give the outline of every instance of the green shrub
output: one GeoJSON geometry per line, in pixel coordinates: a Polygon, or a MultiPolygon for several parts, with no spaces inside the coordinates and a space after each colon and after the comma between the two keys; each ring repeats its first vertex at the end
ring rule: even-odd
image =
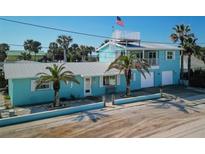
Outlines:
{"type": "Polygon", "coordinates": [[[10,100],[10,96],[8,95],[7,95],[3,97],[5,98],[3,99],[10,100]]]}

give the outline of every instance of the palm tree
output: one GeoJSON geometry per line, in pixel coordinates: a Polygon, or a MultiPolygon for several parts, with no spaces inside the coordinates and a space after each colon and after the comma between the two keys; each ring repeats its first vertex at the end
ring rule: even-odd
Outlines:
{"type": "Polygon", "coordinates": [[[191,57],[194,53],[194,56],[198,57],[200,60],[202,56],[203,58],[202,52],[200,50],[200,45],[199,47],[196,43],[197,39],[192,37],[189,38],[185,39],[184,44],[184,54],[188,55],[188,81],[190,81],[191,64],[191,57]]]}
{"type": "Polygon", "coordinates": [[[55,55],[58,54],[59,48],[57,43],[55,42],[51,42],[49,45],[48,54],[51,55],[52,59],[53,62],[55,59],[55,55]]]}
{"type": "Polygon", "coordinates": [[[9,51],[9,45],[5,43],[1,43],[0,46],[0,62],[3,62],[7,57],[7,53],[5,52],[9,51]]]}
{"type": "MultiPolygon", "coordinates": [[[[64,62],[67,62],[67,58],[66,55],[68,52],[70,43],[71,43],[73,39],[69,36],[63,35],[62,35],[57,37],[59,38],[55,41],[60,45],[60,48],[61,46],[64,50],[64,62]]],[[[71,58],[68,60],[71,61],[71,58]]]]}
{"type": "Polygon", "coordinates": [[[30,53],[25,52],[21,52],[21,54],[17,57],[21,60],[31,60],[32,57],[30,53]]]}
{"type": "Polygon", "coordinates": [[[80,49],[78,44],[74,43],[74,45],[73,43],[69,49],[69,51],[72,55],[72,61],[76,62],[77,61],[81,61],[81,57],[82,58],[80,53],[80,49]]]}
{"type": "Polygon", "coordinates": [[[120,74],[123,70],[125,76],[126,82],[126,96],[130,96],[130,84],[131,80],[132,70],[135,69],[140,72],[141,72],[146,79],[145,72],[149,73],[149,72],[148,68],[150,67],[146,60],[142,59],[143,60],[139,60],[135,55],[131,54],[129,55],[122,55],[120,56],[111,63],[106,71],[108,71],[112,69],[118,69],[120,74]]]}
{"type": "Polygon", "coordinates": [[[37,41],[31,40],[26,40],[24,43],[24,48],[25,50],[30,52],[34,52],[35,56],[34,60],[35,59],[36,62],[36,54],[40,51],[42,47],[41,48],[41,43],[37,41]]]}
{"type": "MultiPolygon", "coordinates": [[[[190,26],[182,24],[180,25],[175,25],[177,26],[173,27],[174,33],[173,32],[170,36],[171,40],[175,43],[179,42],[179,47],[183,48],[185,44],[185,39],[189,38],[190,37],[194,37],[194,35],[195,34],[191,33],[191,29],[190,26]]],[[[182,78],[183,74],[184,65],[183,67],[184,58],[184,54],[182,49],[181,52],[181,76],[182,78]]]]}
{"type": "Polygon", "coordinates": [[[37,81],[38,85],[40,85],[46,82],[52,82],[53,84],[53,88],[55,92],[55,97],[54,106],[59,106],[60,104],[60,95],[59,97],[60,83],[61,81],[65,82],[67,85],[67,82],[74,82],[78,84],[79,84],[79,82],[75,77],[73,73],[73,72],[66,70],[64,64],[62,64],[59,66],[55,64],[54,63],[52,67],[49,66],[45,68],[48,70],[49,70],[49,74],[44,72],[39,73],[35,76],[37,76],[40,78],[37,81]]]}

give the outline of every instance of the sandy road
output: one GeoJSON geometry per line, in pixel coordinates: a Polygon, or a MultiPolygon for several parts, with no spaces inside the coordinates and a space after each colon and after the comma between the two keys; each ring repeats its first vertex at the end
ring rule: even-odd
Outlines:
{"type": "Polygon", "coordinates": [[[92,111],[59,117],[37,121],[16,125],[4,127],[0,128],[0,137],[205,137],[205,105],[195,106],[191,105],[187,106],[182,104],[170,102],[165,102],[161,100],[150,101],[144,102],[118,106],[111,106],[104,109],[92,111]]]}

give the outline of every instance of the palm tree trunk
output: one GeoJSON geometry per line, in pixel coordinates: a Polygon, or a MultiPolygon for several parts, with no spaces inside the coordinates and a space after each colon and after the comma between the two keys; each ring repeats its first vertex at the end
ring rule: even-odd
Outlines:
{"type": "Polygon", "coordinates": [[[130,89],[131,75],[131,70],[129,69],[125,71],[126,85],[126,96],[130,96],[130,89]]]}
{"type": "Polygon", "coordinates": [[[190,83],[191,71],[191,54],[188,54],[188,87],[190,83]]]}
{"type": "Polygon", "coordinates": [[[54,107],[61,105],[60,104],[59,90],[56,90],[55,92],[55,96],[54,107]]]}
{"type": "Polygon", "coordinates": [[[128,79],[127,78],[126,85],[127,83],[126,88],[126,96],[130,96],[130,80],[128,79]]]}
{"type": "Polygon", "coordinates": [[[181,79],[183,79],[184,69],[184,58],[183,51],[181,51],[181,79]]]}

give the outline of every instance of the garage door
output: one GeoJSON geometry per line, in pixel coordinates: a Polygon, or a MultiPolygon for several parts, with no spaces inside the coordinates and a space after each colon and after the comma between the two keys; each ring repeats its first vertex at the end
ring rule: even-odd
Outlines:
{"type": "Polygon", "coordinates": [[[152,87],[154,87],[154,73],[152,72],[149,73],[151,74],[145,73],[146,78],[144,78],[144,77],[141,73],[141,88],[152,87]]]}
{"type": "Polygon", "coordinates": [[[162,74],[162,85],[169,85],[173,84],[173,71],[163,71],[162,74]]]}

